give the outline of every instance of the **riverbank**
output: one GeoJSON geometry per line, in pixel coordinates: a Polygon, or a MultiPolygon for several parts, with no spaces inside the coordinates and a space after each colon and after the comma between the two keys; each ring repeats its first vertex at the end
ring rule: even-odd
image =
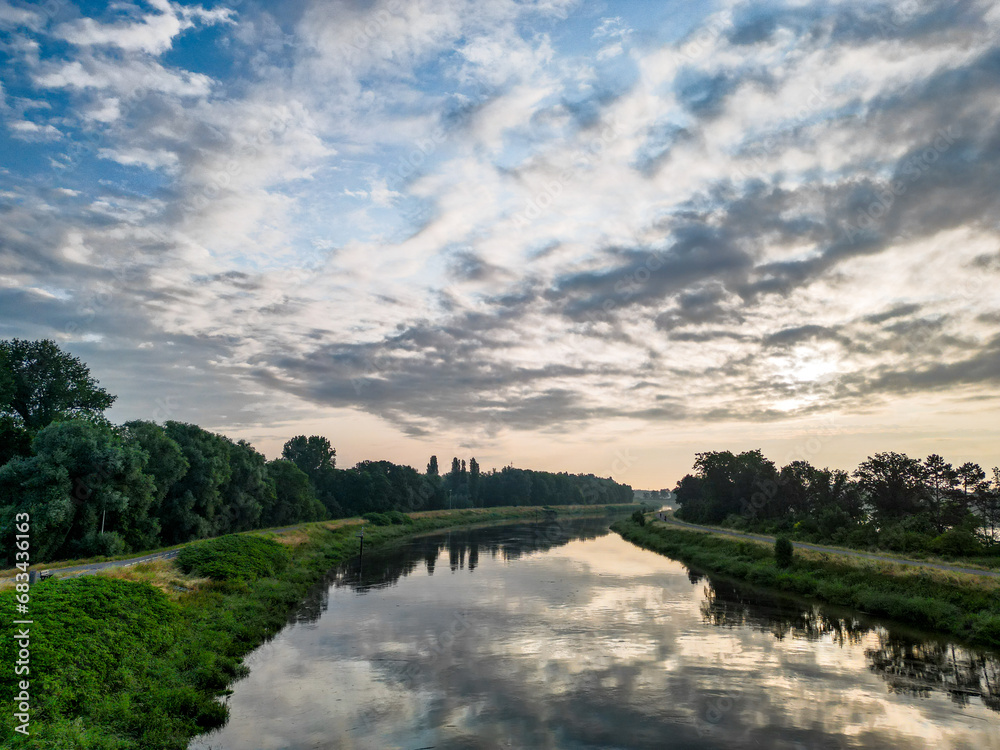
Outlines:
{"type": "Polygon", "coordinates": [[[718,573],[759,586],[790,592],[872,615],[889,618],[916,627],[958,637],[968,642],[1000,648],[1000,583],[981,576],[920,570],[869,560],[838,558],[796,550],[792,566],[783,570],[775,564],[773,550],[767,545],[725,538],[702,532],[673,528],[657,523],[638,524],[629,519],[615,522],[611,528],[625,539],[639,546],[690,564],[704,571],[718,573]]]}
{"type": "MultiPolygon", "coordinates": [[[[241,659],[283,627],[309,588],[332,567],[358,554],[358,524],[319,522],[276,532],[257,532],[194,543],[182,549],[178,560],[161,560],[65,580],[51,579],[32,586],[26,619],[30,619],[30,673],[16,677],[12,668],[0,673],[0,695],[9,707],[18,691],[17,681],[29,679],[29,737],[16,733],[9,712],[0,733],[2,747],[71,750],[183,750],[192,736],[225,723],[228,708],[217,700],[233,681],[247,673],[241,659]]],[[[607,514],[636,506],[566,506],[545,510],[535,507],[473,509],[416,514],[407,522],[385,526],[365,525],[365,553],[417,534],[469,524],[607,514]]],[[[17,661],[12,627],[0,632],[0,660],[11,666],[17,661]]],[[[15,612],[14,591],[0,592],[0,606],[5,613],[15,612]]]]}

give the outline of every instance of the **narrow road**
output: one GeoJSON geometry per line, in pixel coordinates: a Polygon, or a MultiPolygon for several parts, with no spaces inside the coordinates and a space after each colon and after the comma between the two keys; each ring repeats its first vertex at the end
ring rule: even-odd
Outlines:
{"type": "MultiPolygon", "coordinates": [[[[991,571],[946,564],[912,560],[903,558],[891,557],[858,551],[822,546],[803,542],[793,541],[793,547],[819,552],[849,557],[860,558],[939,570],[990,577],[1000,577],[1000,571],[991,571]]],[[[671,515],[658,513],[657,518],[663,522],[685,528],[774,544],[775,537],[728,530],[686,523],[678,520],[671,515]]]]}

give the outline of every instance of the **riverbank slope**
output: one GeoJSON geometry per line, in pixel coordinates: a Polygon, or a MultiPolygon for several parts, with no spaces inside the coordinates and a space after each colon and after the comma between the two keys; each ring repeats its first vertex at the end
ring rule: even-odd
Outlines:
{"type": "MultiPolygon", "coordinates": [[[[309,588],[332,567],[358,554],[358,525],[319,522],[276,533],[256,532],[191,543],[174,559],[163,559],[77,578],[48,580],[32,586],[25,619],[30,619],[30,672],[16,677],[12,667],[0,673],[0,691],[5,705],[11,706],[22,679],[29,681],[29,736],[16,733],[10,712],[0,730],[0,747],[54,750],[183,750],[194,735],[225,723],[228,709],[217,698],[227,693],[228,685],[246,673],[242,658],[281,629],[309,588]]],[[[637,506],[566,506],[553,509],[530,507],[438,511],[387,526],[365,526],[365,553],[420,533],[473,524],[607,514],[637,506]]],[[[13,628],[0,632],[0,661],[12,666],[17,659],[13,628]]],[[[15,591],[0,592],[0,606],[5,613],[15,612],[15,591]]]]}
{"type": "Polygon", "coordinates": [[[742,541],[657,523],[638,524],[632,518],[615,521],[611,528],[625,539],[639,546],[689,564],[703,571],[718,573],[754,584],[814,598],[822,601],[958,637],[969,642],[1000,648],[1000,582],[984,576],[916,568],[880,561],[831,556],[797,549],[791,567],[781,569],[775,562],[773,551],[769,546],[751,541],[742,541]]]}

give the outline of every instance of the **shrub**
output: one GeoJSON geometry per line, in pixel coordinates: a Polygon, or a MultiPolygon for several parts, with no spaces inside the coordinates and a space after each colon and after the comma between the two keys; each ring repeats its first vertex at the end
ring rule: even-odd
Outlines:
{"type": "Polygon", "coordinates": [[[361,518],[376,526],[387,526],[392,525],[393,522],[391,518],[388,514],[377,512],[370,512],[364,514],[361,518]]]}
{"type": "Polygon", "coordinates": [[[273,576],[285,568],[289,561],[288,551],[278,542],[267,538],[244,535],[230,535],[189,545],[181,549],[177,558],[177,562],[182,571],[218,580],[252,580],[273,576]]]}
{"type": "Polygon", "coordinates": [[[954,557],[981,555],[982,546],[978,539],[968,531],[960,529],[951,529],[933,539],[930,543],[930,549],[936,553],[954,557]]]}
{"type": "Polygon", "coordinates": [[[782,536],[776,539],[774,547],[774,552],[776,564],[781,568],[787,568],[792,564],[793,558],[793,545],[787,538],[782,536]]]}
{"type": "Polygon", "coordinates": [[[637,510],[632,513],[631,520],[643,528],[646,524],[646,520],[645,516],[641,510],[637,510]]]}
{"type": "Polygon", "coordinates": [[[383,514],[390,519],[392,524],[403,525],[413,525],[413,519],[409,516],[397,510],[393,510],[383,514]]]}

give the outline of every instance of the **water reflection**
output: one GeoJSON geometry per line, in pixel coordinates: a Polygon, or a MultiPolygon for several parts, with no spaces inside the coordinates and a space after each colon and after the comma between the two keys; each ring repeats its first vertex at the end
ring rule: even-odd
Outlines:
{"type": "Polygon", "coordinates": [[[827,609],[705,577],[676,562],[633,547],[607,531],[607,521],[549,522],[545,524],[495,527],[427,537],[333,571],[296,612],[288,628],[252,655],[250,676],[234,688],[229,726],[192,744],[192,748],[223,750],[304,750],[308,748],[728,748],[1000,748],[1000,717],[997,712],[998,657],[893,628],[859,615],[827,609]]]}
{"type": "Polygon", "coordinates": [[[1000,661],[996,654],[965,648],[945,640],[907,636],[863,616],[845,613],[839,616],[830,614],[831,610],[815,605],[806,605],[795,599],[756,590],[724,580],[713,579],[691,570],[689,577],[694,584],[704,580],[704,598],[700,609],[705,620],[718,627],[748,627],[771,634],[777,639],[829,640],[840,645],[862,645],[874,634],[878,645],[863,648],[870,670],[886,681],[889,692],[926,698],[932,690],[946,692],[959,707],[967,706],[973,697],[979,698],[987,708],[1000,713],[1000,661]]]}

